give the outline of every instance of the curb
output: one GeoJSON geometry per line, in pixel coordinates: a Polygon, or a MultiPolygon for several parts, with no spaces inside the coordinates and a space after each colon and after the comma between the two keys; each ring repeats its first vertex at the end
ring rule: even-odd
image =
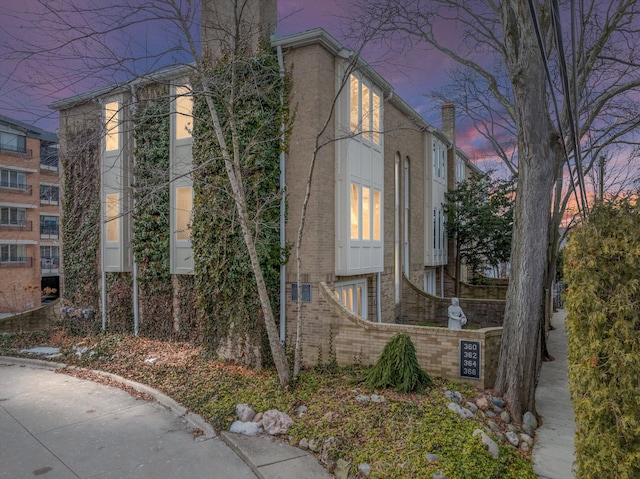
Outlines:
{"type": "Polygon", "coordinates": [[[192,428],[202,430],[204,438],[210,438],[217,437],[218,434],[213,427],[200,416],[189,411],[173,399],[157,390],[148,386],[105,371],[88,369],[63,363],[52,362],[43,360],[17,357],[0,356],[0,364],[5,363],[15,364],[25,367],[27,366],[42,369],[46,369],[54,371],[65,368],[73,370],[86,371],[115,381],[133,388],[137,391],[147,394],[153,398],[159,404],[170,411],[176,416],[185,420],[192,428]]]}

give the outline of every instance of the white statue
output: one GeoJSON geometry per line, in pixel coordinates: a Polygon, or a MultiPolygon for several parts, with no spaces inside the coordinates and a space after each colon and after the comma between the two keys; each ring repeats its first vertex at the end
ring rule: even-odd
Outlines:
{"type": "Polygon", "coordinates": [[[467,319],[462,309],[459,305],[459,301],[456,297],[452,298],[452,304],[448,308],[448,329],[462,329],[462,327],[466,325],[467,319]]]}

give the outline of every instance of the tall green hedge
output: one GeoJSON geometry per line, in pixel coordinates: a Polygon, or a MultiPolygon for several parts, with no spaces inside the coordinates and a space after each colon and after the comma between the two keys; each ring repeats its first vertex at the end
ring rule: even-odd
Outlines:
{"type": "Polygon", "coordinates": [[[567,297],[569,345],[569,375],[571,395],[576,417],[577,432],[575,441],[577,479],[612,478],[627,479],[640,478],[640,213],[637,202],[622,200],[615,203],[598,204],[586,223],[572,233],[565,255],[565,277],[569,287],[567,297]]]}

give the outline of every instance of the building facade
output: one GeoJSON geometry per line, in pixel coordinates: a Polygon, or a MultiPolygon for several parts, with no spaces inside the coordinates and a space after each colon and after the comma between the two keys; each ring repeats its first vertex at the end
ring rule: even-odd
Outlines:
{"type": "Polygon", "coordinates": [[[58,139],[56,135],[7,117],[0,115],[0,313],[16,313],[39,307],[43,299],[50,299],[57,296],[59,290],[61,249],[60,238],[60,194],[58,152],[58,139]]]}

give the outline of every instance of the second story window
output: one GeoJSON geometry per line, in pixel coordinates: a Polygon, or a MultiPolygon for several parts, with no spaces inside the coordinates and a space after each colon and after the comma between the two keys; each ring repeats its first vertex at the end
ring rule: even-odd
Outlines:
{"type": "Polygon", "coordinates": [[[193,99],[189,86],[177,86],[175,90],[176,94],[176,100],[175,111],[176,117],[175,121],[176,135],[176,139],[184,139],[192,137],[193,121],[192,117],[193,103],[193,99]]]}
{"type": "Polygon", "coordinates": [[[105,105],[105,127],[106,131],[105,138],[105,147],[106,151],[116,151],[120,149],[119,134],[119,102],[110,102],[105,105]]]}
{"type": "Polygon", "coordinates": [[[5,244],[0,246],[0,263],[27,263],[26,250],[26,246],[22,244],[5,244]]]}
{"type": "Polygon", "coordinates": [[[0,210],[0,224],[6,226],[24,226],[26,223],[26,209],[22,208],[6,207],[2,207],[0,210]]]}
{"type": "Polygon", "coordinates": [[[20,153],[26,153],[26,137],[23,133],[8,127],[0,125],[0,149],[20,153]]]}
{"type": "Polygon", "coordinates": [[[40,185],[40,203],[43,204],[57,205],[59,202],[59,187],[52,185],[40,185]]]}
{"type": "Polygon", "coordinates": [[[58,238],[59,234],[59,218],[56,216],[40,215],[40,228],[41,238],[58,238]]]}
{"type": "Polygon", "coordinates": [[[40,165],[42,169],[54,171],[59,171],[59,151],[57,145],[43,145],[40,149],[40,165]]]}
{"type": "Polygon", "coordinates": [[[0,172],[0,187],[5,188],[9,188],[21,190],[23,191],[27,189],[26,184],[26,173],[18,171],[2,169],[0,172]]]}
{"type": "Polygon", "coordinates": [[[380,95],[373,90],[371,86],[367,84],[355,75],[350,75],[350,127],[352,132],[356,134],[361,133],[363,139],[371,141],[376,144],[381,144],[381,102],[380,95]]]}

